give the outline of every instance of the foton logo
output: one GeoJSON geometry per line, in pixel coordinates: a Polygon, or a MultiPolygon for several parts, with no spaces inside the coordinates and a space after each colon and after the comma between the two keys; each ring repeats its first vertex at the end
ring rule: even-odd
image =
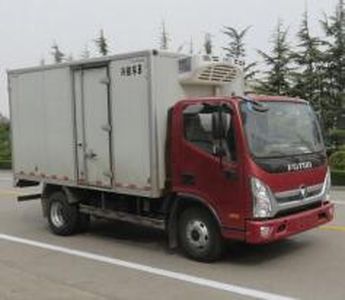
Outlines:
{"type": "Polygon", "coordinates": [[[288,169],[288,171],[297,171],[301,170],[308,169],[312,168],[312,162],[308,161],[310,162],[305,162],[289,164],[287,165],[288,169]]]}

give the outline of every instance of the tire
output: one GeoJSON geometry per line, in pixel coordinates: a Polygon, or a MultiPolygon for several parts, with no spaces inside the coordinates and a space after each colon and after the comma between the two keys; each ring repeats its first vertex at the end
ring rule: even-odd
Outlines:
{"type": "Polygon", "coordinates": [[[179,220],[179,227],[178,232],[179,238],[179,242],[184,252],[188,257],[198,261],[211,262],[219,259],[222,255],[224,247],[222,238],[218,226],[213,217],[206,209],[195,207],[188,208],[181,213],[179,220]]]}
{"type": "Polygon", "coordinates": [[[91,218],[87,215],[79,213],[78,209],[78,205],[74,204],[69,204],[65,193],[59,191],[51,194],[48,199],[48,219],[49,227],[52,232],[57,235],[64,236],[68,236],[87,229],[91,218]]]}

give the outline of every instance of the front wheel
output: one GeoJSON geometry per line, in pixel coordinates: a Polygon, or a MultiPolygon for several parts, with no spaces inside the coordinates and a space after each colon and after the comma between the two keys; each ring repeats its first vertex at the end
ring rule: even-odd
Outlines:
{"type": "Polygon", "coordinates": [[[50,230],[55,234],[63,236],[71,235],[80,231],[84,230],[88,227],[90,219],[88,215],[81,214],[78,210],[78,206],[75,204],[69,204],[67,198],[64,192],[59,191],[51,194],[48,198],[48,221],[50,230]]]}
{"type": "Polygon", "coordinates": [[[200,208],[194,207],[192,208],[188,208],[183,211],[179,219],[179,240],[183,250],[187,256],[195,260],[208,262],[216,260],[220,258],[223,252],[223,241],[217,224],[211,214],[207,210],[200,208]]]}

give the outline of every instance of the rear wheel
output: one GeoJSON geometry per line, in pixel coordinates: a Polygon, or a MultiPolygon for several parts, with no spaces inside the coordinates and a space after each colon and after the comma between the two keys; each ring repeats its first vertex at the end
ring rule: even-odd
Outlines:
{"type": "Polygon", "coordinates": [[[51,194],[48,199],[48,221],[50,229],[54,234],[65,236],[71,235],[81,231],[84,231],[89,227],[90,219],[89,215],[81,214],[78,210],[78,205],[69,203],[64,192],[58,191],[51,194]]]}
{"type": "Polygon", "coordinates": [[[199,261],[213,261],[218,259],[221,257],[223,250],[223,241],[217,224],[214,219],[208,211],[202,208],[192,207],[194,208],[189,208],[183,211],[179,219],[179,240],[183,250],[187,256],[199,261]]]}

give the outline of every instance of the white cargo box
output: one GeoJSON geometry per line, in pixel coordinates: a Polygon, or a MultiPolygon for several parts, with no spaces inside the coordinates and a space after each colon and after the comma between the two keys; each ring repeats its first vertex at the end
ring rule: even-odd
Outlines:
{"type": "Polygon", "coordinates": [[[27,69],[8,71],[13,153],[13,167],[16,181],[20,179],[107,190],[120,193],[151,197],[160,197],[166,185],[165,154],[166,130],[168,109],[184,97],[228,95],[233,92],[241,93],[243,89],[240,67],[223,62],[211,62],[201,65],[202,70],[195,69],[195,59],[183,55],[152,51],[145,51],[122,55],[27,69]]]}

